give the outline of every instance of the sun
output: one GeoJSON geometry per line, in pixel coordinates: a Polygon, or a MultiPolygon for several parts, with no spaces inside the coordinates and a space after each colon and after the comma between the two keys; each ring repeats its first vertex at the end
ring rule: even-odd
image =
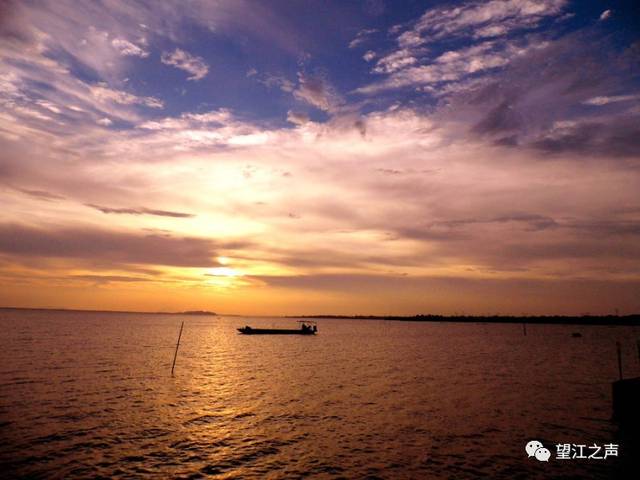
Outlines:
{"type": "Polygon", "coordinates": [[[243,276],[243,273],[240,271],[230,267],[214,267],[216,268],[211,268],[206,271],[209,276],[220,277],[234,277],[243,276]]]}

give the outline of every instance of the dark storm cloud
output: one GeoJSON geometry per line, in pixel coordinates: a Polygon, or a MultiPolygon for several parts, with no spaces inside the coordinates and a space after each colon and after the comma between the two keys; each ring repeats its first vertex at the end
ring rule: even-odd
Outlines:
{"type": "Polygon", "coordinates": [[[32,257],[51,257],[92,259],[119,264],[141,264],[198,267],[206,267],[219,266],[215,259],[218,248],[238,248],[245,245],[237,242],[219,243],[206,239],[187,237],[173,237],[162,235],[144,235],[114,231],[78,227],[74,228],[44,229],[15,224],[0,224],[0,252],[8,254],[32,257]]]}
{"type": "Polygon", "coordinates": [[[126,207],[124,208],[110,207],[92,204],[85,204],[86,206],[97,210],[107,214],[117,214],[140,215],[147,215],[168,217],[177,218],[191,218],[196,216],[188,213],[151,209],[144,207],[126,207]]]}

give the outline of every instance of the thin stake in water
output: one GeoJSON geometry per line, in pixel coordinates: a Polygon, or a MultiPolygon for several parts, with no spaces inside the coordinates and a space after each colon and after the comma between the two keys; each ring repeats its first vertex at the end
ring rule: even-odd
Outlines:
{"type": "Polygon", "coordinates": [[[180,328],[178,340],[176,346],[171,372],[172,377],[174,375],[174,371],[177,355],[181,337],[182,331],[183,331],[184,321],[183,321],[180,328]]]}
{"type": "Polygon", "coordinates": [[[528,336],[527,335],[526,323],[523,323],[523,332],[524,336],[528,336]]]}

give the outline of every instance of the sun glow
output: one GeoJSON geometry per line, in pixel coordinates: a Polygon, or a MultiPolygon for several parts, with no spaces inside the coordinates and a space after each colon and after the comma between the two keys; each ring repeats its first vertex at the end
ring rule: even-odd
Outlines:
{"type": "Polygon", "coordinates": [[[206,275],[210,276],[219,277],[234,277],[243,276],[243,273],[235,269],[228,267],[215,267],[217,268],[208,269],[206,275]]]}

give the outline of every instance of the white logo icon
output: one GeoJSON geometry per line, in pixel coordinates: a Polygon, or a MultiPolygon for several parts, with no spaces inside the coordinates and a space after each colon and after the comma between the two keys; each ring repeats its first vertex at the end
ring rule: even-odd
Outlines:
{"type": "Polygon", "coordinates": [[[528,442],[525,448],[526,451],[529,457],[531,457],[535,455],[536,450],[543,447],[542,443],[538,441],[534,440],[528,442]]]}
{"type": "Polygon", "coordinates": [[[549,450],[544,447],[542,443],[536,440],[532,440],[527,443],[525,449],[529,457],[534,457],[538,460],[543,462],[547,462],[551,455],[549,450]]]}
{"type": "Polygon", "coordinates": [[[538,448],[535,452],[535,458],[540,461],[543,462],[548,462],[551,455],[550,451],[546,448],[542,447],[543,448],[538,448]]]}

